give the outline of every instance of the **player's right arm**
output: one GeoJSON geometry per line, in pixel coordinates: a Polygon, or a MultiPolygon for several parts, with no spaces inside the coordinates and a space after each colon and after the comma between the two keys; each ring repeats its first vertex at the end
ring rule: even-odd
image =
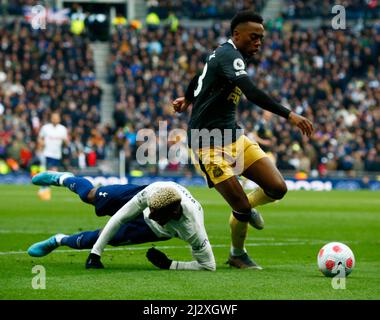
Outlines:
{"type": "Polygon", "coordinates": [[[90,268],[94,266],[89,265],[89,260],[94,259],[100,260],[100,257],[105,247],[114,236],[122,225],[133,219],[141,213],[147,206],[147,200],[146,193],[145,189],[137,194],[111,217],[102,231],[99,237],[94,245],[88,258],[86,264],[86,268],[90,268]]]}
{"type": "Polygon", "coordinates": [[[193,78],[190,82],[187,89],[184,97],[180,97],[175,99],[172,103],[175,112],[181,113],[187,110],[187,109],[192,102],[193,104],[194,98],[194,91],[196,87],[199,78],[199,74],[193,77],[193,78]]]}

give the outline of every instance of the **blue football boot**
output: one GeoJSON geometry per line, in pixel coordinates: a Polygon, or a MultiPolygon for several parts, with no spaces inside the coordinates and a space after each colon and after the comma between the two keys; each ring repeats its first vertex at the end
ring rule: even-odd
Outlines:
{"type": "Polygon", "coordinates": [[[38,242],[29,247],[27,251],[30,256],[37,257],[42,257],[48,254],[59,246],[56,240],[56,236],[53,236],[48,239],[40,242],[38,242]]]}
{"type": "Polygon", "coordinates": [[[47,172],[43,172],[36,175],[32,178],[32,183],[36,185],[45,186],[49,186],[51,185],[56,186],[60,186],[60,182],[59,184],[60,179],[63,175],[67,175],[67,177],[72,177],[75,175],[69,172],[65,172],[45,171],[47,172]]]}

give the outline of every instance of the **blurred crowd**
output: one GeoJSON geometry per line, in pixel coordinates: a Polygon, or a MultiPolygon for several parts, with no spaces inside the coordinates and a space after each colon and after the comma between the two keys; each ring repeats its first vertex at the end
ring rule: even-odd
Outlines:
{"type": "MultiPolygon", "coordinates": [[[[68,169],[96,166],[105,158],[116,158],[119,150],[125,152],[127,174],[133,169],[138,149],[144,142],[138,140],[138,133],[151,131],[158,132],[161,123],[169,133],[172,129],[187,129],[189,114],[174,114],[171,105],[173,99],[183,95],[191,78],[203,69],[203,62],[210,52],[229,38],[229,21],[216,23],[210,28],[177,26],[173,29],[165,24],[149,28],[129,24],[115,25],[109,41],[111,53],[108,63],[108,77],[114,88],[115,108],[113,115],[114,125],[100,125],[101,89],[95,76],[93,55],[86,32],[74,36],[68,25],[56,26],[49,24],[44,32],[32,30],[30,26],[19,22],[0,25],[0,173],[4,173],[4,168],[15,171],[26,168],[38,162],[41,151],[36,143],[39,129],[48,121],[52,111],[60,111],[62,122],[70,133],[70,144],[64,149],[64,166],[68,169]]],[[[248,74],[258,86],[288,107],[313,121],[316,132],[312,138],[306,139],[284,119],[264,111],[243,98],[239,106],[239,121],[250,137],[257,140],[281,170],[294,170],[316,176],[324,177],[337,170],[350,177],[361,171],[380,172],[380,24],[362,25],[341,31],[322,26],[318,29],[302,29],[298,24],[285,21],[278,24],[268,22],[266,36],[261,53],[248,65],[248,74]]],[[[193,175],[194,166],[168,161],[167,150],[159,148],[162,137],[158,136],[151,146],[157,156],[157,164],[140,166],[154,174],[177,173],[184,168],[186,174],[193,175]]],[[[174,138],[168,147],[179,142],[174,138]]],[[[186,142],[182,140],[182,146],[186,151],[186,142]]],[[[185,151],[180,157],[188,157],[185,151]]],[[[177,1],[166,1],[172,4],[177,1]]]]}
{"type": "Polygon", "coordinates": [[[283,12],[285,18],[290,19],[307,19],[320,17],[321,18],[328,18],[339,12],[332,13],[332,8],[336,5],[344,6],[347,19],[373,19],[380,18],[380,4],[378,0],[346,0],[338,2],[334,0],[284,0],[284,4],[285,4],[283,12]]]}
{"type": "MultiPolygon", "coordinates": [[[[147,0],[148,9],[157,13],[161,19],[167,17],[171,12],[180,18],[199,19],[229,19],[234,15],[236,11],[250,8],[261,13],[268,1],[262,0],[242,0],[228,1],[206,0],[147,0]]],[[[378,0],[346,0],[338,2],[334,0],[283,0],[283,18],[289,19],[331,18],[334,14],[331,9],[336,5],[342,5],[345,9],[347,19],[373,19],[380,18],[380,4],[378,0]]]]}
{"type": "Polygon", "coordinates": [[[266,0],[236,0],[230,1],[208,0],[147,0],[147,6],[149,11],[153,11],[157,13],[161,19],[167,18],[170,13],[174,13],[178,18],[201,19],[230,19],[237,11],[247,9],[252,9],[260,13],[265,6],[266,0]]]}
{"type": "MultiPolygon", "coordinates": [[[[37,0],[11,0],[13,1],[7,0],[0,0],[0,12],[1,14],[20,15],[20,17],[23,13],[23,7],[26,6],[31,6],[39,4],[42,4],[42,2],[37,0]]],[[[50,3],[48,2],[52,2],[48,0],[44,2],[50,3]]]]}
{"type": "Polygon", "coordinates": [[[76,167],[86,165],[86,158],[94,158],[91,154],[96,153],[98,158],[104,157],[103,151],[107,136],[106,128],[99,128],[101,89],[95,77],[93,55],[86,35],[74,36],[69,30],[69,25],[57,26],[49,24],[44,32],[30,28],[29,24],[18,20],[11,23],[1,23],[0,29],[0,173],[6,173],[10,169],[14,171],[39,163],[41,150],[37,144],[37,139],[40,128],[49,121],[52,110],[60,113],[62,121],[71,134],[71,144],[65,147],[64,154],[65,167],[71,166],[76,167]]]}

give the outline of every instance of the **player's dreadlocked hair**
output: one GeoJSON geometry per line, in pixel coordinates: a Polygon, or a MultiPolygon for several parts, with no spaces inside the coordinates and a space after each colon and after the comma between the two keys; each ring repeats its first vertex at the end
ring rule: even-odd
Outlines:
{"type": "Polygon", "coordinates": [[[239,12],[232,18],[230,26],[231,34],[232,35],[237,25],[241,23],[250,22],[254,22],[262,24],[264,20],[262,16],[252,10],[244,10],[239,12]]]}
{"type": "Polygon", "coordinates": [[[174,188],[170,187],[163,187],[158,190],[151,195],[148,200],[148,205],[151,209],[158,210],[162,209],[163,208],[168,207],[174,204],[177,204],[181,202],[181,197],[180,195],[174,188]]]}

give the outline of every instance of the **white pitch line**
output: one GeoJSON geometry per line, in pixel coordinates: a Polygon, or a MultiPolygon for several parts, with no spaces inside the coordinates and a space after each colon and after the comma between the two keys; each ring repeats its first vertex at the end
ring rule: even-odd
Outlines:
{"type": "MultiPolygon", "coordinates": [[[[292,243],[285,242],[263,243],[248,243],[244,245],[247,247],[274,246],[286,246],[303,245],[322,244],[326,241],[318,240],[309,241],[291,242],[292,243]]],[[[123,251],[146,250],[152,247],[150,246],[146,247],[133,247],[111,248],[106,248],[105,251],[123,251]]],[[[160,249],[190,249],[190,246],[160,246],[156,246],[160,249]]],[[[91,249],[83,249],[79,250],[71,249],[66,249],[62,250],[58,250],[54,252],[59,253],[71,253],[83,251],[91,249]]],[[[28,253],[25,251],[9,251],[7,252],[0,252],[0,255],[9,255],[24,254],[28,253]]],[[[212,248],[229,248],[230,245],[221,244],[212,245],[212,248]]]]}
{"type": "MultiPolygon", "coordinates": [[[[56,230],[52,231],[40,230],[26,230],[16,229],[14,230],[0,229],[0,234],[13,234],[11,233],[18,234],[49,234],[53,235],[58,233],[56,230]]],[[[249,241],[256,241],[254,242],[261,241],[274,241],[279,240],[277,241],[296,242],[301,242],[310,241],[306,239],[296,238],[285,238],[263,237],[258,238],[252,237],[247,237],[246,240],[249,241]]],[[[228,235],[224,236],[223,236],[214,235],[209,237],[210,240],[221,239],[228,239],[228,235]]],[[[321,242],[327,242],[325,243],[332,242],[329,240],[315,240],[321,242]]],[[[82,231],[77,231],[77,233],[81,232],[82,231]]],[[[345,242],[349,242],[351,241],[347,241],[345,242]]],[[[344,242],[346,241],[341,241],[344,242]]]]}

